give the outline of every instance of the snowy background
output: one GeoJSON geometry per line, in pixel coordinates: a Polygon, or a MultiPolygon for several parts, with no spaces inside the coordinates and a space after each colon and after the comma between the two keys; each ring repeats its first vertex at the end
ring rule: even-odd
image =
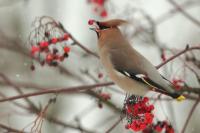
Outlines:
{"type": "MultiPolygon", "coordinates": [[[[92,6],[85,0],[0,0],[0,72],[6,75],[10,80],[19,85],[35,85],[44,88],[57,88],[91,84],[96,82],[83,73],[87,71],[96,78],[99,82],[110,81],[108,78],[98,79],[98,72],[105,73],[99,60],[91,56],[84,56],[85,52],[76,46],[72,46],[72,51],[69,58],[62,65],[75,75],[71,76],[59,72],[57,68],[47,66],[43,67],[36,63],[36,71],[30,71],[31,59],[20,53],[20,47],[15,46],[14,43],[19,43],[25,49],[29,48],[26,43],[28,35],[31,29],[31,24],[36,17],[41,16],[50,16],[61,22],[64,26],[79,42],[93,51],[98,53],[97,44],[97,35],[90,31],[87,22],[90,19],[104,20],[93,12],[92,6]]],[[[167,48],[184,49],[186,44],[195,45],[199,45],[200,39],[200,27],[196,25],[186,18],[180,13],[176,13],[163,22],[159,22],[162,15],[174,8],[167,0],[111,0],[104,6],[108,11],[108,17],[104,19],[117,18],[121,18],[131,20],[136,19],[132,22],[137,25],[140,24],[140,14],[133,13],[128,9],[134,9],[141,10],[148,14],[153,20],[158,21],[155,35],[162,46],[166,45],[167,48]]],[[[108,129],[119,119],[120,115],[105,105],[101,110],[98,106],[97,99],[84,93],[76,93],[78,94],[58,95],[56,103],[51,105],[48,109],[48,113],[67,123],[80,126],[91,131],[102,133],[108,129]]],[[[194,103],[191,99],[180,103],[174,101],[164,101],[155,103],[155,112],[156,118],[163,120],[167,120],[171,122],[177,133],[181,132],[189,112],[194,103]]],[[[0,122],[20,130],[24,128],[36,118],[36,115],[19,108],[8,102],[0,103],[0,122]]],[[[129,38],[134,47],[150,60],[154,65],[158,65],[161,61],[158,47],[153,43],[142,41],[142,37],[139,36],[134,39],[129,38]]],[[[45,120],[41,133],[78,133],[81,131],[70,128],[59,126],[45,120]]],[[[199,124],[200,109],[199,105],[194,112],[185,132],[188,133],[198,133],[200,129],[199,124]]],[[[121,108],[123,105],[125,94],[116,87],[119,92],[116,92],[104,86],[103,91],[111,94],[111,101],[121,108]]],[[[171,79],[174,75],[181,77],[181,65],[175,64],[172,72],[170,67],[160,69],[161,73],[165,74],[167,78],[171,79]]],[[[49,98],[54,97],[54,94],[39,96],[29,98],[39,107],[44,107],[48,102],[49,98]]],[[[186,8],[187,12],[200,21],[200,1],[190,0],[197,3],[186,8]]],[[[2,79],[1,83],[0,91],[8,96],[18,95],[17,91],[13,91],[12,86],[6,85],[2,79]]],[[[126,133],[133,132],[124,128],[125,122],[121,122],[111,133],[126,133]]],[[[189,85],[199,87],[194,75],[187,73],[185,80],[189,85]]],[[[33,88],[24,87],[22,92],[33,92],[33,88]]],[[[186,0],[176,1],[182,5],[186,0]]],[[[17,102],[27,104],[22,100],[16,100],[17,102]]],[[[148,96],[152,96],[156,93],[149,93],[148,96]]],[[[24,131],[30,131],[28,126],[24,131]]],[[[0,128],[0,132],[5,131],[0,128]]]]}

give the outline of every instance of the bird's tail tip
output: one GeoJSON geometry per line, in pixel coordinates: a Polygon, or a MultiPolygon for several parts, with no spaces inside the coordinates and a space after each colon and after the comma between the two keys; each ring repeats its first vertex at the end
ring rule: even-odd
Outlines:
{"type": "Polygon", "coordinates": [[[186,99],[185,96],[181,95],[176,98],[176,100],[180,102],[180,101],[184,101],[186,99]]]}

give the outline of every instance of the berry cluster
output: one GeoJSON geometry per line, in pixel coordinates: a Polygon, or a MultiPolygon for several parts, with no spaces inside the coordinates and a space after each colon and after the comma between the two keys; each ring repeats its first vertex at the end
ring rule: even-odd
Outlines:
{"type": "MultiPolygon", "coordinates": [[[[31,44],[31,48],[30,52],[32,57],[38,60],[42,66],[46,64],[47,64],[50,66],[57,66],[59,62],[65,61],[63,60],[68,57],[70,51],[70,47],[67,45],[72,43],[70,38],[71,38],[70,34],[65,30],[61,23],[56,21],[52,18],[51,17],[43,16],[44,17],[37,18],[34,23],[34,28],[32,32],[30,33],[29,38],[29,42],[27,43],[31,44]]],[[[31,69],[34,70],[34,66],[32,63],[31,69]]]]}
{"type": "Polygon", "coordinates": [[[107,12],[104,6],[105,5],[105,1],[107,0],[88,0],[88,3],[92,4],[93,6],[94,4],[94,12],[98,14],[99,15],[104,18],[105,17],[107,17],[107,12]]]}
{"type": "Polygon", "coordinates": [[[105,93],[101,92],[99,95],[102,99],[106,100],[110,100],[111,99],[111,95],[109,93],[105,93]]]}
{"type": "Polygon", "coordinates": [[[164,63],[166,60],[166,54],[164,49],[162,49],[161,52],[161,58],[164,63]]]}
{"type": "Polygon", "coordinates": [[[128,97],[125,101],[123,112],[125,113],[126,117],[126,118],[128,122],[126,126],[127,129],[132,129],[134,131],[140,131],[145,129],[148,125],[152,124],[154,116],[152,113],[152,110],[154,110],[154,106],[153,105],[149,105],[148,101],[150,100],[146,97],[142,98],[144,97],[137,96],[131,95],[133,96],[128,97]]]}
{"type": "Polygon", "coordinates": [[[154,132],[159,133],[163,132],[161,133],[174,133],[175,132],[172,126],[166,121],[159,121],[155,124],[153,124],[144,130],[143,129],[143,133],[153,133],[154,132]]]}
{"type": "Polygon", "coordinates": [[[103,108],[102,100],[107,101],[111,99],[111,94],[102,92],[99,92],[99,95],[100,99],[98,99],[98,106],[99,108],[103,108]]]}
{"type": "Polygon", "coordinates": [[[154,127],[155,131],[157,131],[159,133],[163,131],[164,129],[165,131],[165,133],[174,133],[174,129],[173,128],[168,122],[164,121],[158,121],[157,124],[156,123],[154,127]]]}
{"type": "Polygon", "coordinates": [[[181,79],[173,78],[172,80],[172,84],[173,84],[176,90],[180,90],[184,85],[184,81],[181,79]]]}

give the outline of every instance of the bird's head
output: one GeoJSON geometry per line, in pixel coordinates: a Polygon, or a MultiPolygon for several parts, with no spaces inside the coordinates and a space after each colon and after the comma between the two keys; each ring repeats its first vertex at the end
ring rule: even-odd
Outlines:
{"type": "Polygon", "coordinates": [[[99,39],[101,36],[101,34],[105,33],[103,32],[107,30],[116,28],[121,25],[124,24],[128,23],[127,21],[120,19],[111,19],[113,20],[103,21],[89,20],[88,23],[89,25],[93,25],[95,27],[91,28],[90,29],[96,32],[99,39]]]}

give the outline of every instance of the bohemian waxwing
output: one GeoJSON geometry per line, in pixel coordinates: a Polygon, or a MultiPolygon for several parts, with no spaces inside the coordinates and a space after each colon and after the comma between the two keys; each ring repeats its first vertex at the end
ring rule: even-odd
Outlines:
{"type": "Polygon", "coordinates": [[[180,101],[185,99],[185,97],[174,90],[171,86],[168,80],[167,80],[162,76],[159,73],[152,63],[148,61],[145,57],[136,51],[129,43],[122,34],[118,26],[122,25],[127,23],[127,21],[119,19],[114,19],[108,21],[100,22],[93,20],[96,25],[96,28],[91,28],[97,33],[98,39],[98,44],[100,59],[108,75],[119,87],[123,89],[127,92],[133,94],[143,96],[147,93],[150,88],[159,90],[164,92],[168,95],[180,101]]]}

